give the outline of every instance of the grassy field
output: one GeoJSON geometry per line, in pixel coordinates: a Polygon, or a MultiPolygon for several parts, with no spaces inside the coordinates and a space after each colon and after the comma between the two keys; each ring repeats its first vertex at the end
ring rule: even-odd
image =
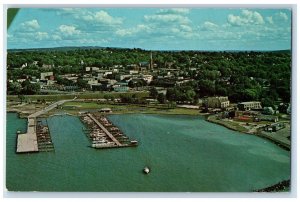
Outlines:
{"type": "Polygon", "coordinates": [[[209,116],[207,120],[211,122],[219,124],[224,126],[230,129],[235,130],[237,131],[246,133],[248,130],[240,125],[239,124],[239,123],[231,121],[232,122],[226,121],[227,122],[220,120],[219,121],[215,115],[210,115],[212,116],[209,116]]]}
{"type": "Polygon", "coordinates": [[[200,115],[199,110],[192,109],[178,108],[169,108],[165,105],[149,105],[127,104],[105,104],[94,102],[79,102],[74,101],[70,102],[67,102],[63,104],[62,109],[71,113],[74,113],[74,111],[94,110],[98,110],[102,108],[111,108],[113,112],[113,113],[117,114],[130,113],[139,113],[160,114],[174,114],[195,115],[200,115]]]}
{"type": "MultiPolygon", "coordinates": [[[[121,94],[131,95],[136,94],[138,98],[139,97],[146,97],[150,94],[147,92],[86,92],[82,93],[62,94],[41,95],[25,95],[25,98],[30,100],[33,101],[41,100],[45,99],[45,101],[55,101],[67,99],[72,99],[76,96],[79,99],[99,99],[104,98],[104,95],[109,95],[113,97],[114,98],[119,98],[121,94]]],[[[7,98],[8,101],[18,101],[19,99],[17,95],[8,95],[7,98]]]]}

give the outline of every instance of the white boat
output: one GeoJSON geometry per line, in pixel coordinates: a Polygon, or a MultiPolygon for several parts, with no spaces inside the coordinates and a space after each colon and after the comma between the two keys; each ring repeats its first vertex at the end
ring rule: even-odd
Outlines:
{"type": "Polygon", "coordinates": [[[150,170],[148,167],[145,167],[143,170],[144,173],[147,174],[151,171],[150,170]]]}

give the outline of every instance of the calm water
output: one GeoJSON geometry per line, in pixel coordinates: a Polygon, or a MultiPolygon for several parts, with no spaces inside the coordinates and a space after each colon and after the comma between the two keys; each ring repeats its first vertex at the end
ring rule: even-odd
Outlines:
{"type": "Polygon", "coordinates": [[[250,191],[254,189],[265,187],[290,178],[290,153],[267,141],[254,136],[244,135],[205,121],[202,117],[178,116],[138,115],[111,115],[110,120],[120,127],[128,136],[138,140],[140,144],[135,148],[96,150],[89,147],[89,141],[82,131],[83,125],[77,117],[67,116],[55,116],[47,119],[56,152],[46,152],[27,154],[15,154],[16,136],[16,130],[26,131],[26,120],[18,118],[16,113],[7,113],[7,151],[6,174],[6,186],[8,190],[27,191],[107,191],[111,192],[130,191],[164,191],[197,192],[250,191]],[[146,164],[151,168],[151,173],[147,175],[142,174],[142,169],[146,164]]]}

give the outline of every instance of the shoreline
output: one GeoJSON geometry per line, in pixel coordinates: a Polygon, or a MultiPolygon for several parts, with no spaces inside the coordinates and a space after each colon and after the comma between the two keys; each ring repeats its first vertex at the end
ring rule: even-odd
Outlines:
{"type": "MultiPolygon", "coordinates": [[[[176,113],[164,110],[158,111],[160,110],[153,112],[155,111],[148,110],[147,112],[147,107],[145,107],[146,109],[142,111],[138,111],[134,110],[133,111],[119,110],[115,112],[109,113],[106,115],[112,115],[133,114],[140,114],[161,115],[172,115],[177,116],[184,115],[195,116],[199,116],[204,117],[204,120],[224,127],[228,129],[249,135],[254,135],[261,138],[266,139],[270,141],[280,147],[288,151],[290,151],[290,145],[287,144],[277,139],[259,132],[253,133],[248,132],[249,130],[235,123],[230,123],[215,119],[215,115],[213,115],[205,113],[197,113],[193,114],[189,113],[176,113]]],[[[42,118],[47,118],[52,116],[67,115],[74,116],[78,116],[80,115],[80,111],[76,110],[64,109],[64,113],[58,112],[54,109],[46,114],[43,114],[42,118]]],[[[22,111],[21,109],[9,108],[8,107],[7,112],[8,113],[17,113],[19,118],[27,118],[27,116],[31,113],[28,111],[22,111]]],[[[82,109],[82,111],[87,110],[87,111],[92,109],[82,109]]]]}
{"type": "Polygon", "coordinates": [[[261,132],[251,133],[247,131],[250,131],[245,128],[241,130],[239,130],[236,126],[232,125],[234,124],[226,123],[223,121],[218,120],[214,119],[215,115],[209,115],[207,116],[206,117],[206,121],[216,124],[220,125],[229,129],[235,131],[245,134],[250,135],[254,135],[261,138],[266,139],[270,141],[274,144],[280,147],[285,150],[290,151],[291,147],[291,146],[283,142],[278,139],[272,137],[268,135],[266,135],[261,132]]]}
{"type": "Polygon", "coordinates": [[[279,183],[278,183],[265,188],[255,190],[252,192],[281,192],[279,191],[285,192],[289,192],[291,184],[291,180],[289,179],[287,180],[280,181],[279,183]]]}

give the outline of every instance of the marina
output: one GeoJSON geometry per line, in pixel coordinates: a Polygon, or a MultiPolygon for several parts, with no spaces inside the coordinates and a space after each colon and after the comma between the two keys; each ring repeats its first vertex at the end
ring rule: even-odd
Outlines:
{"type": "Polygon", "coordinates": [[[91,147],[97,149],[111,148],[126,147],[137,146],[138,142],[135,140],[129,140],[129,138],[123,134],[121,130],[117,127],[112,124],[104,115],[99,115],[88,113],[81,116],[81,121],[85,124],[86,124],[89,129],[85,130],[84,131],[91,142],[91,147]]]}
{"type": "Polygon", "coordinates": [[[37,121],[36,130],[37,138],[38,150],[41,151],[54,151],[54,147],[50,134],[49,128],[47,123],[45,124],[40,120],[37,121]]]}
{"type": "Polygon", "coordinates": [[[246,192],[260,189],[271,186],[281,181],[290,179],[290,152],[285,150],[270,142],[255,136],[245,135],[208,122],[203,117],[181,116],[169,116],[136,114],[120,115],[107,115],[108,120],[119,128],[127,137],[137,139],[139,143],[138,147],[113,149],[91,149],[91,142],[87,137],[91,131],[78,117],[65,115],[61,116],[52,116],[47,119],[47,123],[56,152],[39,152],[27,155],[20,155],[15,153],[16,135],[17,130],[23,131],[27,130],[27,119],[20,119],[16,113],[8,113],[7,141],[6,145],[7,153],[7,176],[6,185],[8,190],[23,191],[77,191],[86,192],[90,191],[97,192],[135,192],[142,191],[146,192],[177,191],[181,192],[236,191],[246,192]],[[143,168],[149,167],[149,174],[144,174],[143,168]],[[182,172],[190,173],[182,176],[182,172]],[[241,175],[235,174],[242,171],[241,175]]]}
{"type": "Polygon", "coordinates": [[[27,120],[27,132],[25,133],[17,133],[17,148],[15,152],[20,153],[38,152],[41,148],[41,151],[47,151],[52,150],[54,149],[50,135],[49,130],[47,126],[41,126],[40,121],[38,124],[37,121],[37,117],[39,117],[62,104],[68,101],[72,101],[76,99],[77,97],[73,98],[75,99],[69,100],[61,100],[50,105],[41,110],[34,113],[28,116],[27,120]]]}

